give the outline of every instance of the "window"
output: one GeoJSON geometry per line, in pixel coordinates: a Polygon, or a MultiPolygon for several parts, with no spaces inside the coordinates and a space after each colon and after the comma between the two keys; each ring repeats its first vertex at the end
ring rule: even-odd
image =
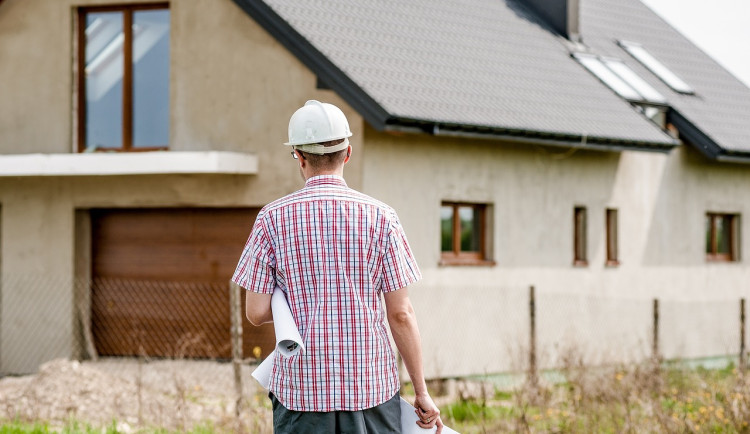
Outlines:
{"type": "Polygon", "coordinates": [[[591,73],[623,98],[631,102],[644,102],[656,104],[666,104],[666,99],[656,90],[627,66],[626,64],[619,59],[606,57],[601,57],[589,54],[581,53],[574,53],[572,56],[591,73]]]}
{"type": "Polygon", "coordinates": [[[611,70],[617,74],[621,78],[637,92],[644,100],[659,103],[666,103],[666,99],[657,91],[623,62],[621,60],[613,58],[601,58],[602,62],[611,70]]]}
{"type": "Polygon", "coordinates": [[[618,248],[618,211],[615,209],[607,209],[605,217],[606,223],[606,245],[607,249],[606,252],[607,256],[606,261],[606,265],[612,266],[619,265],[618,248]]]}
{"type": "Polygon", "coordinates": [[[632,56],[670,87],[677,92],[687,94],[693,94],[694,92],[692,88],[669,69],[653,56],[640,44],[627,41],[618,41],[617,43],[632,56]]]}
{"type": "Polygon", "coordinates": [[[661,128],[665,130],[667,129],[667,107],[665,106],[651,105],[643,103],[637,103],[632,105],[646,117],[661,128]]]}
{"type": "Polygon", "coordinates": [[[706,214],[706,256],[708,261],[739,261],[739,214],[712,213],[710,212],[706,214]]]}
{"type": "Polygon", "coordinates": [[[128,151],[163,149],[168,146],[169,137],[170,15],[167,3],[112,7],[79,8],[78,64],[78,151],[103,150],[128,151]]]}
{"type": "Polygon", "coordinates": [[[482,265],[493,264],[488,258],[486,244],[487,228],[487,205],[463,203],[443,202],[440,210],[441,226],[441,263],[448,265],[482,265]]]}
{"type": "Polygon", "coordinates": [[[587,239],[586,235],[587,227],[586,207],[574,207],[574,265],[579,266],[584,266],[588,265],[587,256],[587,247],[586,249],[587,239]]]}

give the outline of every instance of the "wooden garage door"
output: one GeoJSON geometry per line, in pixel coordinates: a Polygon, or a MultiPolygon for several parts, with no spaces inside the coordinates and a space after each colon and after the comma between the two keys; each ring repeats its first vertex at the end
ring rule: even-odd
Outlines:
{"type": "MultiPolygon", "coordinates": [[[[258,209],[179,209],[91,210],[92,224],[92,330],[98,354],[108,356],[125,356],[144,355],[162,357],[231,358],[229,282],[258,209]]],[[[250,356],[254,347],[260,347],[264,357],[274,348],[273,325],[254,327],[244,317],[245,291],[242,291],[243,349],[245,356],[250,356]]]]}

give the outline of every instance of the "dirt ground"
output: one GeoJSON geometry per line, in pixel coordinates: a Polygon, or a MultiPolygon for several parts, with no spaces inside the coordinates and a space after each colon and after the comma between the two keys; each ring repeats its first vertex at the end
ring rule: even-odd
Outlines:
{"type": "Polygon", "coordinates": [[[231,363],[184,360],[160,360],[144,361],[117,358],[90,362],[55,360],[43,365],[37,374],[19,377],[7,377],[0,379],[0,420],[41,421],[60,427],[75,421],[84,426],[101,427],[116,425],[119,432],[134,432],[144,428],[164,428],[171,431],[189,431],[196,427],[210,426],[216,431],[237,431],[256,433],[271,433],[272,429],[270,402],[258,384],[250,375],[253,366],[242,366],[243,390],[239,416],[236,416],[237,395],[235,391],[234,375],[231,363]]]}

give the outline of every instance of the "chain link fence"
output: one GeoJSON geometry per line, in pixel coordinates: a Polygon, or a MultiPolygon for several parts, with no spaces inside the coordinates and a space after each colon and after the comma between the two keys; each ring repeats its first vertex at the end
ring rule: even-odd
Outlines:
{"type": "MultiPolygon", "coordinates": [[[[132,426],[154,425],[181,430],[206,421],[228,427],[238,425],[260,433],[271,426],[266,395],[249,375],[255,365],[274,348],[273,326],[253,327],[244,318],[244,295],[242,289],[229,283],[145,281],[110,279],[68,281],[40,276],[3,276],[0,303],[0,373],[7,376],[0,381],[0,418],[43,418],[64,420],[72,415],[106,424],[114,419],[132,426]],[[89,397],[72,402],[70,396],[89,397]],[[103,391],[119,391],[105,396],[103,391]]],[[[637,362],[650,359],[717,358],[744,366],[745,336],[744,299],[693,301],[612,298],[544,291],[533,287],[484,287],[438,286],[411,291],[422,335],[426,376],[439,379],[484,378],[512,372],[524,377],[562,366],[573,353],[585,365],[637,362]]]]}

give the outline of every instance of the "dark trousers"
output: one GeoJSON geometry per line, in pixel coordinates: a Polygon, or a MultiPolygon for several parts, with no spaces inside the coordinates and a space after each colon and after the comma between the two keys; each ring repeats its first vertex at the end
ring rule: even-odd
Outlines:
{"type": "Polygon", "coordinates": [[[377,433],[401,433],[401,424],[400,397],[399,393],[389,400],[375,407],[359,411],[304,412],[289,410],[280,403],[273,394],[269,392],[269,397],[272,401],[274,434],[290,433],[299,434],[330,434],[347,433],[354,434],[377,433]]]}

